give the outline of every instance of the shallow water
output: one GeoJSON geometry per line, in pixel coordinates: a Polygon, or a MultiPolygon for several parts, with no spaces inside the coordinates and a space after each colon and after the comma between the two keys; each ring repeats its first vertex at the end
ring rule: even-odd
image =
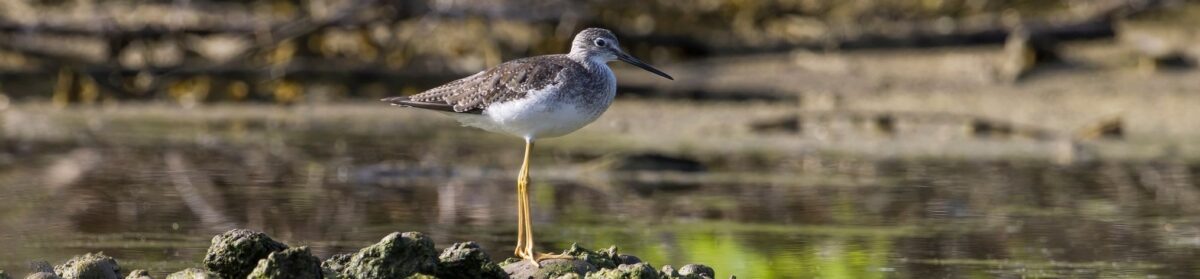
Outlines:
{"type": "MultiPolygon", "coordinates": [[[[560,251],[575,242],[592,249],[614,245],[655,265],[701,263],[715,267],[720,278],[923,278],[1116,277],[1185,277],[1200,272],[1200,194],[1197,188],[1200,166],[1179,162],[1094,162],[1067,166],[1023,161],[890,160],[880,161],[812,157],[789,171],[688,173],[580,173],[561,175],[571,158],[549,153],[535,162],[531,190],[537,247],[541,251],[560,251]]],[[[434,155],[382,145],[388,138],[321,140],[293,136],[302,143],[276,148],[257,148],[214,145],[123,145],[116,141],[51,143],[7,142],[0,183],[0,268],[21,275],[30,260],[42,259],[57,264],[75,254],[100,251],[117,258],[125,269],[148,269],[159,275],[191,266],[199,266],[210,237],[231,228],[259,229],[288,244],[310,246],[319,257],[356,250],[394,231],[420,231],[429,234],[441,248],[458,241],[479,241],[496,261],[508,257],[515,242],[515,161],[454,162],[448,159],[420,160],[434,155]]]]}

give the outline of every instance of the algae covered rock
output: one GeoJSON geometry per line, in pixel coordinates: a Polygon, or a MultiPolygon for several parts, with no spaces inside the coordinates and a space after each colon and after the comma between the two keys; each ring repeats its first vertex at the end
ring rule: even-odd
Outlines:
{"type": "Polygon", "coordinates": [[[679,277],[679,275],[677,271],[670,265],[665,265],[661,267],[660,272],[662,278],[674,278],[679,277]]]}
{"type": "Polygon", "coordinates": [[[621,254],[617,256],[617,260],[618,264],[627,264],[629,265],[636,264],[644,262],[639,258],[635,256],[631,255],[623,254],[621,254]]]}
{"type": "Polygon", "coordinates": [[[652,267],[648,264],[644,263],[639,263],[635,264],[622,264],[613,269],[604,269],[591,273],[587,274],[586,278],[591,279],[656,279],[660,278],[659,273],[652,267]]]}
{"type": "Polygon", "coordinates": [[[687,278],[715,278],[715,272],[712,268],[705,265],[699,264],[689,264],[680,268],[678,272],[680,276],[687,278]]]}
{"type": "Polygon", "coordinates": [[[668,265],[663,266],[660,273],[661,278],[674,279],[713,279],[715,275],[714,270],[710,267],[699,264],[688,264],[676,271],[672,266],[668,265]]]}
{"type": "Polygon", "coordinates": [[[617,278],[686,278],[691,279],[712,278],[711,268],[700,265],[688,265],[689,275],[682,275],[670,266],[664,266],[661,273],[650,265],[635,256],[619,254],[616,246],[599,250],[589,250],[574,243],[570,248],[564,251],[563,255],[574,257],[573,261],[560,259],[541,261],[542,267],[538,268],[528,261],[516,259],[510,259],[501,265],[511,278],[590,278],[594,279],[617,278]],[[708,272],[706,277],[701,275],[706,268],[708,272]]]}
{"type": "Polygon", "coordinates": [[[246,278],[253,279],[284,278],[313,279],[322,278],[321,263],[319,259],[312,255],[307,247],[299,247],[286,249],[282,251],[271,253],[267,258],[260,260],[258,264],[253,271],[246,278]]]}
{"type": "Polygon", "coordinates": [[[288,248],[285,244],[275,241],[264,233],[241,229],[234,229],[214,237],[204,259],[204,264],[208,269],[222,278],[244,278],[258,265],[258,261],[275,252],[281,251],[288,248]]]}
{"type": "Polygon", "coordinates": [[[563,259],[553,259],[540,261],[541,267],[534,266],[529,260],[523,260],[508,262],[503,266],[504,271],[508,274],[509,278],[555,279],[573,275],[577,278],[581,278],[587,274],[599,270],[596,266],[589,262],[581,259],[575,259],[571,260],[563,259]]]}
{"type": "Polygon", "coordinates": [[[203,269],[197,268],[190,268],[170,274],[165,279],[216,279],[220,278],[218,274],[203,269]]]}
{"type": "Polygon", "coordinates": [[[89,253],[84,255],[74,257],[63,264],[54,267],[54,273],[65,279],[121,279],[120,268],[115,259],[97,252],[96,254],[89,253]]]}
{"type": "Polygon", "coordinates": [[[351,257],[341,268],[338,278],[404,278],[419,273],[434,274],[437,267],[437,253],[431,240],[423,234],[418,232],[407,232],[405,233],[392,233],[377,243],[362,249],[351,257]]]}
{"type": "Polygon", "coordinates": [[[463,243],[456,243],[444,250],[438,258],[438,266],[436,276],[443,279],[470,278],[509,278],[500,266],[490,260],[490,258],[482,249],[479,245],[473,242],[465,242],[463,243]]]}
{"type": "Polygon", "coordinates": [[[24,279],[62,279],[55,273],[52,265],[45,261],[34,261],[29,263],[29,269],[31,270],[31,274],[27,275],[24,279]]]}
{"type": "Polygon", "coordinates": [[[570,248],[564,251],[563,250],[563,255],[568,255],[573,257],[576,259],[586,261],[600,269],[609,269],[616,268],[621,261],[616,246],[611,246],[610,248],[602,250],[591,251],[576,244],[572,244],[570,248]]]}
{"type": "Polygon", "coordinates": [[[46,272],[42,271],[44,272],[36,272],[29,275],[24,278],[26,279],[62,279],[59,276],[51,272],[46,272]]]}
{"type": "Polygon", "coordinates": [[[149,272],[145,270],[137,269],[139,270],[134,270],[129,273],[125,278],[126,279],[153,279],[149,274],[149,272]]]}
{"type": "Polygon", "coordinates": [[[30,261],[29,264],[29,269],[31,273],[38,273],[43,272],[54,273],[54,267],[49,263],[45,261],[30,261]]]}
{"type": "Polygon", "coordinates": [[[349,253],[345,253],[343,254],[337,254],[332,256],[328,259],[321,263],[321,267],[325,278],[336,278],[341,272],[349,261],[354,255],[349,253]]]}
{"type": "MultiPolygon", "coordinates": [[[[308,247],[291,248],[259,232],[241,229],[235,229],[214,237],[204,260],[205,268],[190,268],[168,275],[166,279],[297,278],[302,279],[431,278],[454,279],[462,278],[583,279],[631,278],[662,279],[712,279],[715,275],[713,269],[705,265],[689,264],[678,270],[665,265],[661,272],[635,256],[619,254],[615,246],[599,250],[590,250],[574,244],[562,253],[570,258],[542,260],[539,265],[524,260],[511,258],[500,264],[495,263],[476,242],[455,243],[438,254],[431,239],[418,232],[391,233],[380,241],[351,254],[337,254],[322,262],[312,254],[308,247]]],[[[100,253],[77,256],[57,267],[45,262],[33,262],[30,266],[32,273],[25,279],[121,279],[121,270],[116,260],[100,253]]],[[[134,270],[124,279],[153,279],[146,270],[134,270]]],[[[0,279],[12,278],[0,269],[0,279]]]]}

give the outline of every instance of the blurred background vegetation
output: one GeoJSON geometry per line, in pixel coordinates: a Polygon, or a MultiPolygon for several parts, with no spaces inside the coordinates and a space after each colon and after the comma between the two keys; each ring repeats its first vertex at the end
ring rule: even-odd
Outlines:
{"type": "MultiPolygon", "coordinates": [[[[628,50],[655,63],[678,63],[700,59],[811,50],[822,52],[858,49],[886,49],[1003,44],[1012,31],[1034,37],[1032,48],[1050,48],[1053,41],[1095,40],[1115,37],[1123,24],[1136,16],[1174,20],[1175,32],[1190,33],[1195,23],[1196,1],[984,0],[896,0],[862,1],[805,0],[601,1],[473,1],[443,0],[418,1],[328,0],[294,1],[43,1],[7,0],[0,2],[0,91],[11,100],[51,100],[56,104],[117,102],[127,100],[167,100],[190,106],[201,103],[254,101],[282,103],[339,101],[415,92],[518,57],[564,52],[575,31],[592,26],[610,28],[619,34],[628,50]]],[[[1181,54],[1186,61],[1195,61],[1194,41],[1148,35],[1131,43],[1133,49],[1155,57],[1181,54]]],[[[1022,72],[1031,65],[1013,65],[1012,72],[1022,72]]]]}
{"type": "MultiPolygon", "coordinates": [[[[617,64],[621,97],[714,104],[758,102],[793,106],[770,116],[739,118],[739,127],[757,135],[799,134],[802,140],[825,142],[862,137],[924,141],[932,134],[936,140],[1029,139],[1061,162],[1098,157],[1144,158],[1164,155],[1200,157],[1200,148],[1188,139],[1200,136],[1189,120],[1199,117],[1195,66],[1200,53],[1196,28],[1200,2],[1192,0],[921,0],[841,1],[821,0],[739,1],[422,1],[322,0],[300,1],[0,1],[0,102],[112,107],[125,102],[167,104],[190,108],[206,104],[323,104],[373,100],[387,96],[412,94],[515,58],[565,52],[574,33],[584,27],[606,27],[620,35],[627,50],[677,75],[678,82],[653,79],[617,64]]],[[[861,146],[848,146],[855,153],[878,154],[861,146]]]]}

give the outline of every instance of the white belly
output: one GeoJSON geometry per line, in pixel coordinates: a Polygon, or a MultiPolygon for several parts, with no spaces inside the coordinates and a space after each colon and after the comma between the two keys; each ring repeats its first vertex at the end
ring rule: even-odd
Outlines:
{"type": "Polygon", "coordinates": [[[536,139],[558,137],[575,131],[594,121],[605,111],[615,95],[615,89],[614,92],[608,93],[601,102],[590,107],[580,107],[575,103],[552,98],[552,92],[538,92],[521,99],[502,103],[492,104],[482,114],[476,115],[454,114],[463,125],[480,128],[492,132],[507,134],[531,140],[536,139]]]}

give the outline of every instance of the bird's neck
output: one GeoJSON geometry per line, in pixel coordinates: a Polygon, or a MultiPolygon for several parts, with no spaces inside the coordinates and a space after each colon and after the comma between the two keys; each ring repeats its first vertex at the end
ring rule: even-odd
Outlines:
{"type": "Polygon", "coordinates": [[[567,55],[570,59],[578,63],[582,66],[589,71],[596,72],[611,71],[607,64],[608,61],[602,57],[595,55],[575,55],[575,52],[567,55]]]}
{"type": "Polygon", "coordinates": [[[588,73],[601,78],[594,80],[597,85],[607,89],[602,91],[609,92],[615,91],[615,76],[612,70],[608,65],[609,60],[599,55],[592,55],[578,54],[573,51],[567,55],[567,57],[582,66],[588,73]]]}
{"type": "Polygon", "coordinates": [[[589,55],[589,52],[581,48],[574,47],[565,55],[569,58],[578,62],[582,62],[587,61],[589,57],[594,55],[589,55]]]}

